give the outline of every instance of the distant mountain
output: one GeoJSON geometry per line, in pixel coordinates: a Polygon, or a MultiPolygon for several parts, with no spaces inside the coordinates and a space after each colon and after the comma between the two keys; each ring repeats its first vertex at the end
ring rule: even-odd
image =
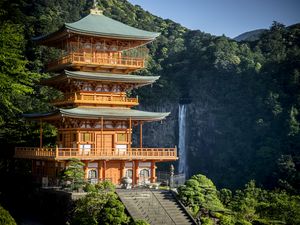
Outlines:
{"type": "Polygon", "coordinates": [[[258,40],[260,36],[263,32],[267,31],[267,29],[257,29],[255,30],[246,32],[241,34],[234,38],[233,38],[234,40],[239,42],[242,41],[254,41],[258,40]]]}
{"type": "Polygon", "coordinates": [[[300,29],[300,23],[298,23],[288,26],[289,29],[300,29]]]}

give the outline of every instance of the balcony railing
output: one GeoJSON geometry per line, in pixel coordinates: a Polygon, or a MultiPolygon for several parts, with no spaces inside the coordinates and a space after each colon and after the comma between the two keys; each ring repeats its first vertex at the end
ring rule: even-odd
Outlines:
{"type": "Polygon", "coordinates": [[[138,105],[138,98],[129,98],[125,96],[127,95],[121,94],[123,95],[117,94],[113,94],[93,93],[89,93],[77,92],[75,93],[65,94],[65,95],[64,99],[57,100],[53,101],[53,104],[57,106],[59,105],[72,104],[90,104],[111,105],[123,105],[134,106],[138,105]]]}
{"type": "Polygon", "coordinates": [[[39,159],[52,160],[50,159],[63,160],[67,160],[71,158],[75,158],[83,160],[135,160],[133,159],[147,160],[170,161],[177,160],[177,148],[139,148],[121,149],[115,148],[105,149],[89,148],[91,149],[71,148],[46,148],[24,147],[15,147],[15,158],[39,159]]]}
{"type": "Polygon", "coordinates": [[[89,66],[94,67],[115,68],[136,69],[140,69],[145,67],[145,59],[143,58],[121,57],[112,57],[100,55],[92,54],[94,53],[71,53],[69,54],[64,56],[59,59],[48,64],[48,69],[49,71],[54,70],[59,67],[65,66],[68,65],[72,65],[89,66]]]}

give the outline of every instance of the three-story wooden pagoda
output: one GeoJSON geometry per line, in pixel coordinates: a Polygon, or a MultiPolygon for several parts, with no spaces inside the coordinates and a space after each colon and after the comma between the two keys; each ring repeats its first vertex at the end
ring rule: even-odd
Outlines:
{"type": "Polygon", "coordinates": [[[131,108],[138,105],[138,98],[129,98],[126,93],[131,90],[154,82],[160,77],[156,76],[141,76],[128,74],[145,67],[147,52],[146,44],[153,41],[159,34],[134,28],[104,16],[100,10],[92,9],[90,14],[77,22],[64,24],[62,28],[55,32],[35,39],[37,43],[43,45],[60,49],[62,54],[60,58],[48,65],[47,70],[56,74],[41,83],[53,87],[64,93],[64,98],[52,102],[58,109],[50,113],[24,114],[27,119],[53,124],[58,129],[57,144],[54,148],[43,147],[41,130],[40,147],[16,147],[15,152],[15,158],[32,159],[32,173],[35,177],[42,178],[55,182],[60,171],[67,167],[70,158],[76,158],[84,162],[85,178],[90,179],[102,180],[109,179],[115,184],[119,184],[122,177],[131,177],[134,184],[156,182],[155,163],[163,161],[173,161],[177,159],[176,148],[144,148],[142,141],[142,126],[144,122],[159,121],[164,119],[170,113],[158,113],[135,110],[131,108]],[[140,125],[140,147],[132,148],[132,127],[140,125]]]}

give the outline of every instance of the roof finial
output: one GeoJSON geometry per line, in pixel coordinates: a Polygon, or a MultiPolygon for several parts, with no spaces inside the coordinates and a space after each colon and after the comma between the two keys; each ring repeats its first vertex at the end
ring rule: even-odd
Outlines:
{"type": "Polygon", "coordinates": [[[97,0],[93,0],[93,7],[94,8],[90,9],[90,13],[96,15],[102,15],[103,13],[103,11],[98,8],[98,4],[97,0]]]}

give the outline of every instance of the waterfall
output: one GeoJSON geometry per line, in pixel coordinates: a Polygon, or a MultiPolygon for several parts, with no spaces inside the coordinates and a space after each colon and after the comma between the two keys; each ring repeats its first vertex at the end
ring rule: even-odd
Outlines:
{"type": "Polygon", "coordinates": [[[186,163],[186,105],[182,104],[183,105],[179,105],[178,121],[179,123],[179,141],[178,145],[179,151],[179,165],[178,172],[181,174],[185,174],[185,176],[187,175],[188,167],[186,163]]]}

